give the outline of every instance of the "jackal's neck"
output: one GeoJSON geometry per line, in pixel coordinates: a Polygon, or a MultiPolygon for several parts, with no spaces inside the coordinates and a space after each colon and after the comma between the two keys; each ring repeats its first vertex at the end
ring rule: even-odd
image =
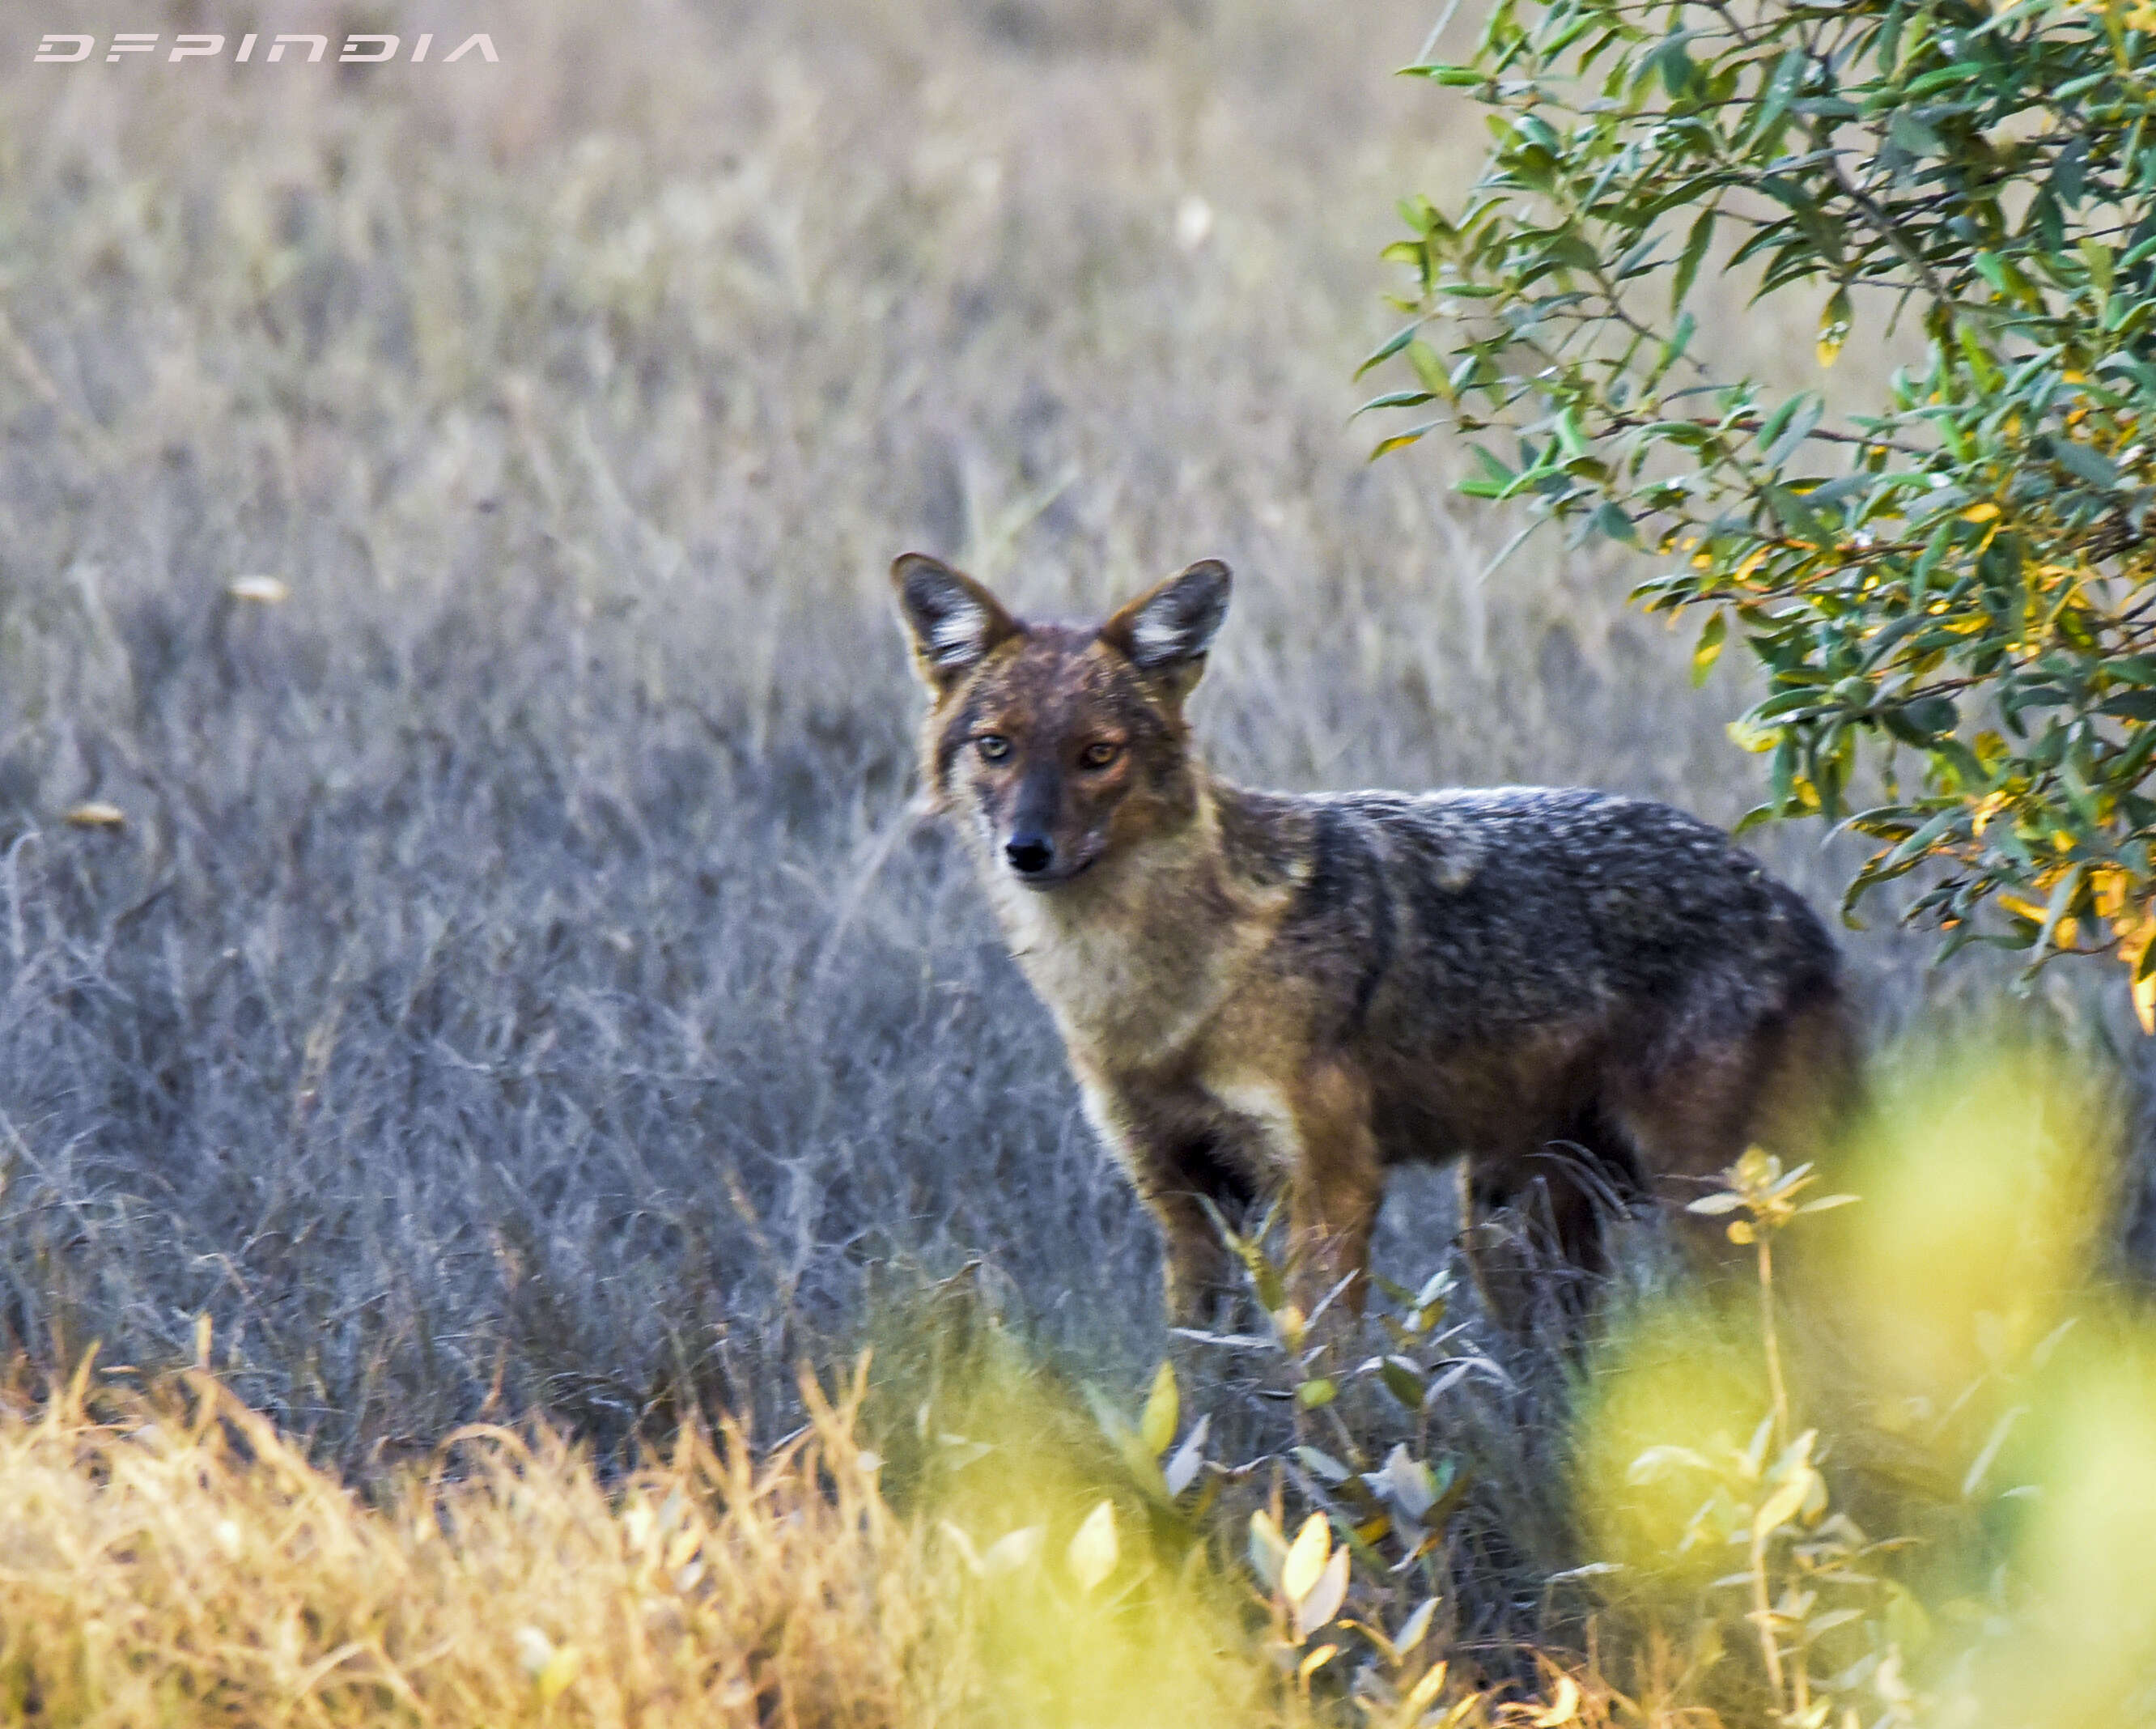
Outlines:
{"type": "Polygon", "coordinates": [[[991,874],[992,895],[1012,951],[1075,1052],[1096,1067],[1113,1071],[1169,1061],[1203,1027],[1271,937],[1292,888],[1283,876],[1245,869],[1236,843],[1249,795],[1199,770],[1188,816],[1127,847],[1075,882],[1044,895],[1028,890],[1004,873],[991,874]]]}

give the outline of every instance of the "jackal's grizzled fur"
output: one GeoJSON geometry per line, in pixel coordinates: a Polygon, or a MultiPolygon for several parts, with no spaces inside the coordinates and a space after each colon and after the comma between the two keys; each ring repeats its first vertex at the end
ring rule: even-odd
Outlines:
{"type": "Polygon", "coordinates": [[[1091,1119],[1163,1228],[1171,1311],[1195,1315],[1228,1269],[1200,1197],[1228,1206],[1284,1188],[1305,1298],[1362,1270],[1388,1166],[1460,1159],[1471,1256],[1492,1305],[1513,1313],[1526,1294],[1487,1215],[1519,1200],[1573,1263],[1600,1263],[1601,1192],[1691,1199],[1754,1138],[1784,1144],[1813,1132],[1844,1086],[1851,1057],[1834,944],[1805,903],[1716,830],[1667,805],[1576,789],[1289,795],[1245,790],[1209,774],[1194,751],[1181,712],[1226,609],[1230,574],[1217,561],[1194,564],[1094,628],[1021,623],[973,580],[924,555],[905,555],[891,573],[932,705],[925,726],[925,771],[936,801],[969,838],[1014,955],[1057,1021],[1091,1119]]]}

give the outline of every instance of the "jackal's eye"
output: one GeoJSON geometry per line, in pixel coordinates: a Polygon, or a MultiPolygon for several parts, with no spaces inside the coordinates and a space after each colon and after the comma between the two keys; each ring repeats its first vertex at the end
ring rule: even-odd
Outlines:
{"type": "Polygon", "coordinates": [[[1114,762],[1121,754],[1122,746],[1111,741],[1100,740],[1087,745],[1081,754],[1080,759],[1081,766],[1093,769],[1103,769],[1114,762]]]}
{"type": "Polygon", "coordinates": [[[976,749],[982,758],[991,762],[1003,760],[1009,755],[1012,747],[1009,740],[1003,735],[989,733],[981,735],[974,740],[976,749]]]}

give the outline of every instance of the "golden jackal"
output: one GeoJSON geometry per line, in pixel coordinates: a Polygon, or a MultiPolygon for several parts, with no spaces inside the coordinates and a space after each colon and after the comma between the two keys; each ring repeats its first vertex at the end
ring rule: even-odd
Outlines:
{"type": "Polygon", "coordinates": [[[1238,1207],[1283,1187],[1304,1302],[1348,1279],[1354,1304],[1389,1165],[1459,1159],[1470,1262],[1491,1307],[1514,1320],[1527,1294],[1517,1263],[1492,1256],[1491,1211],[1532,1197],[1557,1251],[1577,1267],[1601,1266],[1604,1199],[1646,1193],[1681,1204],[1754,1140],[1807,1133],[1844,1085],[1851,1056],[1834,944],[1807,904],[1717,830],[1667,805],[1578,789],[1286,795],[1239,788],[1206,771],[1182,714],[1229,601],[1229,570],[1217,560],[1194,563],[1093,628],[1020,622],[981,584],[927,555],[906,554],[891,575],[932,704],[924,730],[925,774],[935,800],[969,839],[1013,952],[1058,1024],[1090,1118],[1162,1226],[1170,1313],[1186,1321],[1203,1313],[1229,1268],[1204,1203],[1238,1207]]]}

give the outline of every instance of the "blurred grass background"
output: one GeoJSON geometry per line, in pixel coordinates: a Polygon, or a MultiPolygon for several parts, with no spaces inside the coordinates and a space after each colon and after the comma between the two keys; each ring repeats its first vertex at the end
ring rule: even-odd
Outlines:
{"type": "MultiPolygon", "coordinates": [[[[1457,198],[1481,157],[1473,111],[1389,71],[1414,58],[1433,21],[1425,0],[979,0],[549,3],[484,12],[415,2],[361,7],[17,8],[0,86],[0,1348],[35,1364],[186,1362],[208,1314],[220,1377],[347,1468],[395,1462],[469,1418],[543,1408],[604,1446],[700,1402],[782,1429],[796,1412],[793,1363],[857,1336],[876,1294],[963,1267],[1045,1346],[1135,1374],[1163,1349],[1152,1228],[1084,1129],[1052,1029],[1018,978],[960,862],[909,809],[916,704],[882,573],[909,546],[953,558],[1030,610],[1091,613],[1197,556],[1231,561],[1238,597],[1196,713],[1219,764],[1286,786],[1578,781],[1666,798],[1727,823],[1758,798],[1758,775],[1722,732],[1743,697],[1735,656],[1695,693],[1687,638],[1623,608],[1645,566],[1534,540],[1485,580],[1512,522],[1459,513],[1440,451],[1367,465],[1353,368],[1391,325],[1377,258],[1405,193],[1457,198]],[[434,64],[30,64],[37,30],[434,30],[434,64]],[[440,64],[448,44],[484,28],[503,58],[440,64]],[[245,575],[288,584],[282,605],[234,599],[245,575]],[[121,826],[70,826],[86,800],[117,806],[121,826]]],[[[1706,329],[1723,353],[1777,377],[1810,373],[1814,333],[1748,312],[1732,290],[1706,329]]],[[[1446,1252],[1447,1191],[1412,1176],[1394,1186],[1381,1256],[1419,1278],[1446,1252]]],[[[1856,944],[1867,990],[1897,1014],[1923,996],[1919,947],[1876,935],[1856,944]]],[[[1830,902],[1846,863],[1796,831],[1762,841],[1775,865],[1830,902]]],[[[2131,1021],[2066,984],[2054,998],[2093,1037],[2131,1021]]]]}

